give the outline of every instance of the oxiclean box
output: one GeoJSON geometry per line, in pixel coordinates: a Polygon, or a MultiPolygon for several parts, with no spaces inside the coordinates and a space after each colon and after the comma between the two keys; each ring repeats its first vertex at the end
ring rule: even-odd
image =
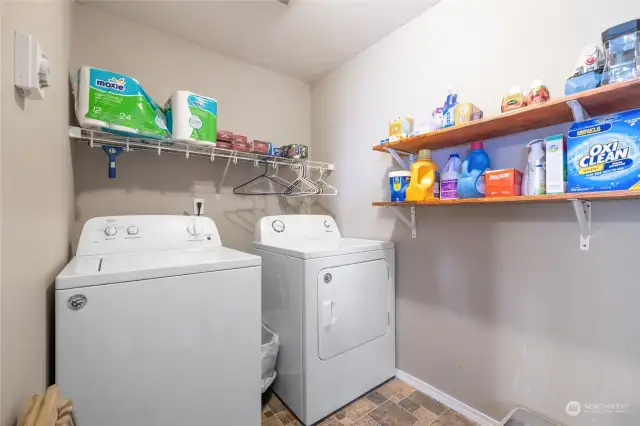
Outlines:
{"type": "Polygon", "coordinates": [[[623,112],[604,116],[583,122],[574,124],[569,131],[567,139],[567,158],[568,192],[581,192],[623,190],[640,190],[640,109],[623,112]]]}

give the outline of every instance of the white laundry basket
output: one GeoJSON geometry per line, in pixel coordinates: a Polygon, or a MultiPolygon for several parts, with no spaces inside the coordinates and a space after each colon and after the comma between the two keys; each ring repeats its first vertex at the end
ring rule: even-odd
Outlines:
{"type": "Polygon", "coordinates": [[[262,378],[261,382],[263,394],[275,380],[277,374],[275,370],[276,363],[279,347],[279,337],[266,326],[262,325],[262,342],[261,346],[262,360],[262,378]]]}

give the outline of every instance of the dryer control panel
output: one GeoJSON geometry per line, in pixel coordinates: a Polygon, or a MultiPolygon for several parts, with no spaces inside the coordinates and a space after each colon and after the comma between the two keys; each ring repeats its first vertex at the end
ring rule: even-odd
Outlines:
{"type": "Polygon", "coordinates": [[[269,244],[286,239],[311,239],[315,240],[340,239],[341,235],[339,230],[335,221],[331,216],[321,215],[281,215],[279,216],[268,216],[263,218],[256,224],[254,237],[254,241],[265,244],[269,244]]]}
{"type": "Polygon", "coordinates": [[[142,215],[138,216],[121,216],[99,217],[91,219],[85,223],[78,245],[77,255],[82,256],[159,251],[219,247],[221,243],[217,227],[211,218],[200,216],[142,215]]]}

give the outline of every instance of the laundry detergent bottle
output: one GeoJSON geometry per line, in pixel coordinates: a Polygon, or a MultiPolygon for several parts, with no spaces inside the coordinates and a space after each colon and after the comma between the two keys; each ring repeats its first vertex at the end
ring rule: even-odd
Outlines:
{"type": "Polygon", "coordinates": [[[439,169],[436,163],[431,160],[431,151],[427,149],[419,150],[419,155],[418,159],[411,167],[411,176],[409,186],[406,192],[406,201],[423,201],[427,200],[438,199],[440,195],[440,184],[439,169]]]}
{"type": "Polygon", "coordinates": [[[462,165],[462,171],[458,181],[458,194],[459,198],[480,198],[485,196],[485,190],[484,173],[490,166],[490,158],[484,149],[482,142],[475,142],[471,144],[471,150],[462,165]]]}
{"type": "Polygon", "coordinates": [[[441,174],[440,197],[442,200],[451,199],[458,199],[458,194],[457,190],[458,182],[462,169],[462,163],[458,154],[451,154],[445,167],[441,174]]]}

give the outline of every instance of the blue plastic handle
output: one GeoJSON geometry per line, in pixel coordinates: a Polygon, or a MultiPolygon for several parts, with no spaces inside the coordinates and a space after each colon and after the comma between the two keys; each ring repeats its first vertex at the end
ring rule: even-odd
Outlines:
{"type": "Polygon", "coordinates": [[[122,151],[122,147],[105,146],[101,146],[105,152],[109,157],[109,170],[108,174],[110,179],[116,179],[116,158],[122,151]]]}

